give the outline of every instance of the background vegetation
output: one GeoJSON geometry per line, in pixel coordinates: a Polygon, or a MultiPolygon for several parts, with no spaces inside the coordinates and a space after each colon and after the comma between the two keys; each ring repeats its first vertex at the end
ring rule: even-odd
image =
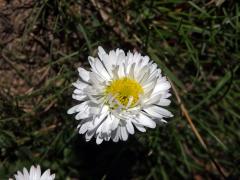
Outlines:
{"type": "Polygon", "coordinates": [[[97,0],[84,1],[76,0],[44,0],[40,1],[26,0],[0,0],[0,179],[7,179],[24,166],[28,168],[33,164],[40,164],[44,170],[48,168],[60,179],[165,179],[238,179],[240,175],[240,109],[240,33],[240,19],[239,1],[229,0],[220,5],[216,6],[217,1],[151,0],[105,0],[101,1],[97,0]],[[99,44],[108,50],[116,48],[121,48],[125,50],[136,50],[151,57],[162,69],[172,82],[176,90],[171,98],[173,102],[169,108],[175,116],[169,120],[169,124],[130,137],[128,141],[118,143],[106,142],[99,146],[93,141],[86,143],[83,136],[77,134],[76,128],[77,124],[73,117],[66,114],[67,109],[75,103],[71,98],[73,88],[70,84],[78,78],[76,69],[80,66],[89,67],[87,60],[88,55],[96,55],[96,49],[99,44]],[[194,123],[197,130],[191,128],[189,121],[194,123]],[[196,136],[198,130],[200,138],[196,136]],[[204,142],[198,141],[202,138],[204,142]]]}

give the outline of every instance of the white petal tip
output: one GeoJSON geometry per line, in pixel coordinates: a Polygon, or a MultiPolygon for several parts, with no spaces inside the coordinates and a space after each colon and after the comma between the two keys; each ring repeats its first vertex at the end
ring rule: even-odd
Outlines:
{"type": "Polygon", "coordinates": [[[161,122],[167,124],[168,122],[166,120],[162,119],[161,118],[161,122]]]}
{"type": "Polygon", "coordinates": [[[98,46],[98,51],[101,53],[105,53],[104,48],[103,50],[102,46],[98,46]]]}
{"type": "Polygon", "coordinates": [[[67,114],[73,114],[73,112],[69,110],[68,109],[67,114]]]}
{"type": "Polygon", "coordinates": [[[51,177],[53,179],[55,179],[55,174],[52,174],[51,177]]]}
{"type": "Polygon", "coordinates": [[[74,107],[70,108],[67,112],[67,114],[74,114],[76,112],[74,107]]]}
{"type": "Polygon", "coordinates": [[[102,143],[103,139],[102,139],[98,137],[96,139],[96,144],[99,145],[102,143]]]}

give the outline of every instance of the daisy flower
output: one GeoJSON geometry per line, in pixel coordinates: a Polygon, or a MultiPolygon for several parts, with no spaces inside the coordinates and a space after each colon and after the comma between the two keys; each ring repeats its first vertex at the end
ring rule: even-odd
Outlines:
{"type": "MultiPolygon", "coordinates": [[[[15,179],[16,180],[54,180],[55,178],[55,174],[50,175],[50,171],[49,169],[47,170],[41,175],[41,169],[39,165],[36,166],[38,167],[31,166],[29,173],[25,167],[23,168],[23,172],[18,171],[17,174],[14,175],[15,179]]],[[[10,178],[9,180],[14,180],[10,178]]]]}
{"type": "Polygon", "coordinates": [[[166,77],[162,76],[161,71],[157,66],[157,64],[152,62],[148,56],[143,56],[136,52],[128,52],[126,55],[123,50],[119,49],[113,50],[108,53],[104,51],[103,47],[98,47],[98,57],[95,58],[90,56],[88,59],[91,67],[90,72],[81,67],[78,68],[80,78],[72,85],[76,88],[73,92],[72,98],[78,100],[79,104],[69,109],[67,114],[72,114],[77,113],[75,117],[76,120],[80,120],[78,125],[79,133],[84,134],[87,142],[94,136],[96,137],[96,143],[100,144],[103,140],[108,141],[111,139],[115,142],[121,140],[126,141],[129,134],[134,134],[135,129],[145,133],[146,128],[155,128],[158,123],[166,123],[165,118],[173,117],[172,113],[162,107],[170,105],[170,101],[168,98],[172,95],[168,92],[171,86],[166,77]]]}

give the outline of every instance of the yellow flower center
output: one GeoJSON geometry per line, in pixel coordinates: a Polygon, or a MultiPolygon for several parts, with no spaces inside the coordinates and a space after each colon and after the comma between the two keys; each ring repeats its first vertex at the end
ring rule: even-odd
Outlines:
{"type": "MultiPolygon", "coordinates": [[[[126,107],[127,106],[132,107],[136,104],[139,99],[139,95],[144,93],[142,86],[136,81],[127,77],[126,77],[115,80],[113,80],[110,85],[106,87],[105,91],[106,95],[109,95],[115,98],[115,100],[116,100],[124,106],[126,107]],[[131,104],[129,104],[129,100],[131,99],[131,104]]],[[[117,108],[118,106],[116,103],[113,107],[113,108],[117,108]]]]}

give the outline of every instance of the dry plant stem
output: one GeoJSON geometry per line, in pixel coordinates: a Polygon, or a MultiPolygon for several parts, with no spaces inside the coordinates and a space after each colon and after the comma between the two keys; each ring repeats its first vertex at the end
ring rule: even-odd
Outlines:
{"type": "Polygon", "coordinates": [[[188,111],[183,103],[177,90],[173,83],[170,80],[172,88],[176,98],[180,106],[180,108],[182,112],[186,118],[192,130],[197,138],[204,149],[208,154],[213,164],[221,175],[222,175],[223,178],[226,179],[226,177],[225,175],[218,164],[215,160],[213,156],[211,154],[206,144],[198,131],[195,126],[188,112],[188,111]]]}
{"type": "Polygon", "coordinates": [[[171,81],[171,85],[173,89],[175,95],[180,106],[180,108],[182,112],[186,118],[191,128],[199,141],[204,148],[204,149],[208,149],[204,141],[203,140],[203,139],[196,128],[192,121],[190,116],[186,108],[185,109],[185,105],[182,102],[180,97],[176,88],[171,81]]]}

